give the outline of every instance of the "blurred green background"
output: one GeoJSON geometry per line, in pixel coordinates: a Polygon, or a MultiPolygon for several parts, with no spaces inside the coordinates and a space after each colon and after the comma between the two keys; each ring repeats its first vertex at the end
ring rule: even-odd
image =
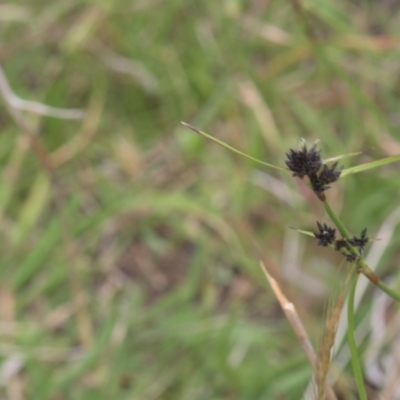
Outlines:
{"type": "MultiPolygon", "coordinates": [[[[178,0],[84,0],[30,1],[14,0],[0,3],[0,64],[15,96],[61,109],[84,109],[84,118],[73,119],[48,116],[20,109],[26,127],[13,118],[2,97],[0,112],[0,251],[0,398],[15,399],[192,399],[300,399],[312,375],[310,366],[259,267],[260,259],[296,306],[314,345],[321,335],[327,304],[344,279],[340,256],[316,247],[315,241],[289,229],[290,225],[313,231],[316,221],[328,221],[315,195],[288,174],[262,168],[202,138],[179,124],[183,120],[261,160],[283,166],[287,149],[297,147],[302,137],[310,144],[318,140],[324,158],[363,149],[363,155],[343,160],[344,167],[400,153],[400,6],[395,2],[308,0],[298,9],[296,1],[229,0],[193,2],[178,0]]],[[[366,227],[372,237],[399,203],[398,163],[343,179],[328,192],[329,200],[354,235],[366,227]]],[[[393,234],[378,262],[381,275],[395,271],[399,236],[393,234]]],[[[351,367],[345,365],[342,377],[349,384],[337,385],[343,399],[351,399],[351,367]]],[[[371,303],[368,296],[362,306],[366,313],[371,303]]]]}

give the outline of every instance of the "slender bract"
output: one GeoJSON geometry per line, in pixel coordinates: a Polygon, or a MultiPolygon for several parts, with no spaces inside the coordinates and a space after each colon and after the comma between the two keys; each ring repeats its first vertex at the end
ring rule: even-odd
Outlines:
{"type": "Polygon", "coordinates": [[[250,160],[258,163],[262,165],[270,167],[276,169],[285,171],[289,170],[286,168],[271,164],[257,159],[250,156],[231,146],[202,131],[184,122],[181,122],[182,125],[201,135],[225,148],[250,160]]]}
{"type": "Polygon", "coordinates": [[[396,156],[387,157],[382,159],[363,164],[349,168],[343,170],[340,177],[344,177],[348,175],[357,173],[365,171],[370,169],[377,168],[384,165],[391,163],[396,162],[400,160],[400,155],[396,155],[396,156]]]}

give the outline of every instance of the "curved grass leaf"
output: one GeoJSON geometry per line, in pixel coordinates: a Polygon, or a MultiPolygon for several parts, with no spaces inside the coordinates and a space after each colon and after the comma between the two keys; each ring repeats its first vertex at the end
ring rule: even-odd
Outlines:
{"type": "Polygon", "coordinates": [[[340,178],[342,178],[348,175],[357,173],[365,171],[370,169],[377,168],[381,166],[395,162],[400,160],[400,155],[396,155],[396,156],[387,157],[382,159],[363,164],[353,167],[348,168],[343,170],[340,176],[340,178]]]}
{"type": "Polygon", "coordinates": [[[229,150],[246,158],[263,165],[266,166],[276,169],[285,171],[289,171],[289,169],[287,168],[267,163],[252,157],[223,142],[208,134],[199,130],[196,128],[184,122],[181,122],[182,125],[205,137],[210,140],[229,150]]]}
{"type": "Polygon", "coordinates": [[[363,151],[357,151],[359,152],[354,152],[348,153],[341,155],[326,159],[323,160],[323,162],[324,164],[330,162],[337,161],[341,159],[358,155],[363,153],[363,151]]]}

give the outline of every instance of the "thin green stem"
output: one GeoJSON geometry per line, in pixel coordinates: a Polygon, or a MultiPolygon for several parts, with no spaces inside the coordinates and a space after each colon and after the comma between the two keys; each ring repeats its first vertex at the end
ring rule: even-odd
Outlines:
{"type": "Polygon", "coordinates": [[[362,370],[357,350],[357,346],[354,335],[355,328],[354,321],[354,302],[355,292],[358,276],[358,274],[354,274],[351,281],[350,286],[348,302],[348,327],[347,334],[352,363],[353,371],[359,394],[361,400],[367,400],[367,397],[364,385],[362,370]]]}
{"type": "Polygon", "coordinates": [[[368,278],[371,282],[377,286],[396,301],[400,302],[400,293],[395,291],[389,287],[383,282],[379,279],[379,278],[368,266],[363,258],[362,258],[358,260],[358,265],[360,268],[360,272],[368,278]]]}
{"type": "Polygon", "coordinates": [[[380,280],[379,279],[379,283],[377,285],[378,287],[395,300],[399,302],[400,302],[400,294],[389,287],[384,283],[380,280]]]}
{"type": "Polygon", "coordinates": [[[339,231],[343,238],[349,238],[349,235],[343,223],[342,222],[336,215],[331,208],[327,201],[325,200],[323,203],[325,209],[331,219],[339,231]]]}

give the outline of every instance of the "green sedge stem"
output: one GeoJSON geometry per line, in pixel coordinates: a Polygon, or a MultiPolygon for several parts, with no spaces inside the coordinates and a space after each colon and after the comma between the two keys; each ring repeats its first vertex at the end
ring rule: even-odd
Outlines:
{"type": "Polygon", "coordinates": [[[399,302],[400,302],[400,294],[389,287],[380,280],[379,279],[379,283],[377,285],[378,287],[395,300],[399,302]]]}
{"type": "Polygon", "coordinates": [[[204,132],[203,132],[196,128],[184,122],[181,122],[182,125],[201,135],[210,140],[231,151],[257,163],[276,169],[285,171],[289,171],[289,169],[264,162],[250,156],[227,144],[204,132]]]}
{"type": "Polygon", "coordinates": [[[326,200],[322,202],[324,203],[323,204],[325,209],[331,219],[339,231],[343,238],[349,238],[349,235],[343,223],[342,222],[336,215],[331,208],[326,200]]]}
{"type": "Polygon", "coordinates": [[[357,262],[359,269],[358,271],[361,273],[375,285],[377,286],[393,299],[399,302],[400,302],[400,293],[395,291],[388,286],[383,282],[380,279],[375,273],[376,272],[372,271],[366,263],[364,258],[360,257],[357,262]]]}
{"type": "Polygon", "coordinates": [[[367,396],[365,390],[362,371],[361,364],[358,355],[356,342],[354,336],[355,327],[354,324],[354,302],[355,292],[358,276],[358,274],[354,274],[351,281],[349,293],[348,304],[348,326],[347,335],[351,356],[353,371],[359,394],[361,400],[367,400],[367,396]]]}
{"type": "Polygon", "coordinates": [[[377,286],[396,301],[400,302],[400,293],[394,290],[381,281],[377,275],[370,269],[363,258],[358,259],[358,265],[360,268],[360,272],[364,274],[371,282],[377,286]]]}

